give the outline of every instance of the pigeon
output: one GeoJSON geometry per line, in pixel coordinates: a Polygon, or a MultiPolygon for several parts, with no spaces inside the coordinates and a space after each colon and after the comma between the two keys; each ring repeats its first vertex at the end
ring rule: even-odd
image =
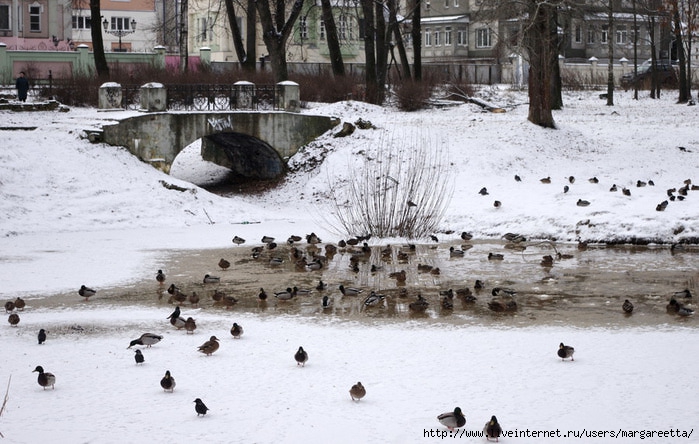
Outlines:
{"type": "Polygon", "coordinates": [[[297,365],[304,366],[308,359],[308,355],[306,351],[302,348],[304,347],[299,347],[298,351],[295,353],[294,357],[297,363],[297,365]]]}

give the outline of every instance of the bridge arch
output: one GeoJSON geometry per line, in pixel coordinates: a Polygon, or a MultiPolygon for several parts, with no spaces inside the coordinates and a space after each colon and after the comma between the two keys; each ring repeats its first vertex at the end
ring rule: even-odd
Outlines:
{"type": "MultiPolygon", "coordinates": [[[[169,174],[172,163],[178,154],[187,146],[198,139],[221,133],[233,133],[249,136],[265,144],[275,151],[284,162],[296,153],[300,148],[334,127],[339,123],[339,119],[326,116],[318,116],[285,112],[220,112],[168,113],[151,113],[127,118],[103,127],[103,141],[109,145],[123,146],[142,160],[169,174]]],[[[220,149],[209,146],[207,154],[202,143],[202,153],[204,158],[228,167],[230,164],[223,161],[226,157],[214,152],[220,149]]],[[[245,153],[242,147],[238,152],[245,153]]]]}

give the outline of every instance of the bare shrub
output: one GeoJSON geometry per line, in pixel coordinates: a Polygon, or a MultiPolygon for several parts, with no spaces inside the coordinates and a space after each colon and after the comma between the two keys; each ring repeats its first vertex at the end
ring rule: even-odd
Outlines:
{"type": "MultiPolygon", "coordinates": [[[[414,136],[410,139],[382,139],[373,151],[364,153],[363,166],[358,168],[349,165],[349,179],[344,186],[336,185],[330,187],[333,215],[338,222],[330,221],[338,230],[350,236],[370,234],[377,237],[403,237],[411,239],[421,238],[435,232],[443,217],[453,191],[453,184],[449,170],[448,154],[438,137],[414,136]]],[[[336,181],[327,178],[332,185],[336,181]]]]}
{"type": "Polygon", "coordinates": [[[403,111],[415,111],[423,109],[428,106],[434,87],[430,80],[417,81],[410,79],[403,79],[394,85],[393,93],[395,95],[397,107],[403,111]]]}
{"type": "Polygon", "coordinates": [[[587,75],[579,70],[563,69],[561,71],[561,82],[564,89],[576,91],[584,90],[590,88],[590,83],[587,75]]]}
{"type": "Polygon", "coordinates": [[[300,85],[300,100],[304,102],[314,102],[333,103],[345,100],[354,99],[358,99],[355,93],[357,86],[363,84],[363,79],[355,75],[338,76],[311,74],[298,74],[290,76],[292,80],[300,85]]]}

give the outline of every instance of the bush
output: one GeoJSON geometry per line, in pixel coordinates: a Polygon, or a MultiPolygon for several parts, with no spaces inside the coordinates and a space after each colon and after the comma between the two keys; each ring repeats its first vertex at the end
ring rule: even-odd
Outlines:
{"type": "Polygon", "coordinates": [[[430,80],[417,81],[410,79],[404,79],[396,83],[393,90],[396,100],[397,107],[403,111],[415,111],[423,109],[428,106],[434,87],[430,80]]]}

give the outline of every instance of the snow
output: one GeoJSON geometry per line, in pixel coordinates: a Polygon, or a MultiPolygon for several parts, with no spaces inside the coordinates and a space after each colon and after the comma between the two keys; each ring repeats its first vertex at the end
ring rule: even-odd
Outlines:
{"type": "MultiPolygon", "coordinates": [[[[699,238],[699,207],[693,190],[660,213],[654,208],[667,197],[666,189],[683,187],[685,179],[699,180],[698,108],[674,104],[674,93],[665,92],[661,100],[632,100],[632,92],[615,92],[615,106],[608,108],[595,91],[565,93],[564,110],[554,113],[559,130],[542,129],[526,122],[526,94],[503,87],[481,89],[478,97],[508,112],[488,113],[472,103],[408,113],[358,102],[313,105],[303,112],[340,117],[344,122],[369,121],[378,127],[338,139],[326,134],[289,161],[292,171],[278,188],[259,194],[223,198],[192,184],[215,181],[224,171],[197,159],[195,146],[180,154],[169,177],[137,159],[122,148],[89,143],[83,133],[135,112],[98,113],[93,109],[73,109],[69,112],[0,113],[0,268],[2,300],[23,296],[29,301],[18,327],[0,326],[4,359],[0,366],[0,388],[11,375],[8,401],[0,421],[0,431],[8,443],[63,442],[217,442],[397,443],[442,441],[428,431],[446,432],[435,417],[460,405],[467,418],[466,430],[479,431],[492,414],[496,415],[506,431],[577,430],[692,430],[695,411],[699,411],[696,382],[688,374],[699,354],[699,332],[694,321],[646,327],[560,325],[521,327],[484,323],[462,325],[425,319],[390,321],[279,313],[274,315],[184,307],[182,316],[194,316],[199,327],[192,336],[173,329],[165,319],[173,307],[85,302],[45,305],[40,300],[77,289],[83,281],[100,288],[134,285],[171,251],[230,248],[233,234],[249,239],[315,232],[324,240],[348,237],[327,223],[329,195],[352,179],[352,169],[391,143],[412,150],[438,149],[445,153],[441,168],[452,187],[442,224],[444,230],[471,231],[477,239],[498,239],[507,231],[562,242],[646,239],[667,243],[699,238]],[[164,335],[162,342],[144,350],[146,364],[136,367],[128,342],[146,331],[164,335]],[[56,389],[41,390],[32,371],[38,364],[57,376],[56,389]],[[222,340],[220,350],[208,358],[195,350],[213,334],[222,340]],[[559,341],[576,347],[575,361],[562,361],[555,355],[559,341]],[[158,381],[170,369],[178,384],[173,394],[162,391],[158,381]],[[368,389],[366,398],[351,402],[348,389],[359,380],[368,389]],[[306,367],[297,367],[292,355],[300,345],[310,353],[306,367]],[[195,414],[193,400],[200,397],[211,410],[204,418],[195,414]],[[246,329],[242,339],[233,339],[228,332],[234,321],[246,329]],[[35,343],[39,327],[49,330],[49,339],[41,347],[35,343]],[[5,130],[31,123],[41,125],[35,131],[5,130]],[[161,180],[188,189],[183,192],[165,189],[161,180]],[[655,182],[655,186],[635,187],[638,180],[655,182]],[[591,201],[590,207],[577,207],[578,198],[591,201]],[[488,196],[477,194],[485,186],[488,196]]],[[[639,438],[608,438],[585,439],[584,442],[639,442],[639,438]]],[[[549,439],[505,437],[500,442],[543,442],[549,439]]],[[[460,442],[485,442],[483,438],[461,436],[460,442]]],[[[654,438],[647,442],[677,442],[677,438],[654,438]]]]}

